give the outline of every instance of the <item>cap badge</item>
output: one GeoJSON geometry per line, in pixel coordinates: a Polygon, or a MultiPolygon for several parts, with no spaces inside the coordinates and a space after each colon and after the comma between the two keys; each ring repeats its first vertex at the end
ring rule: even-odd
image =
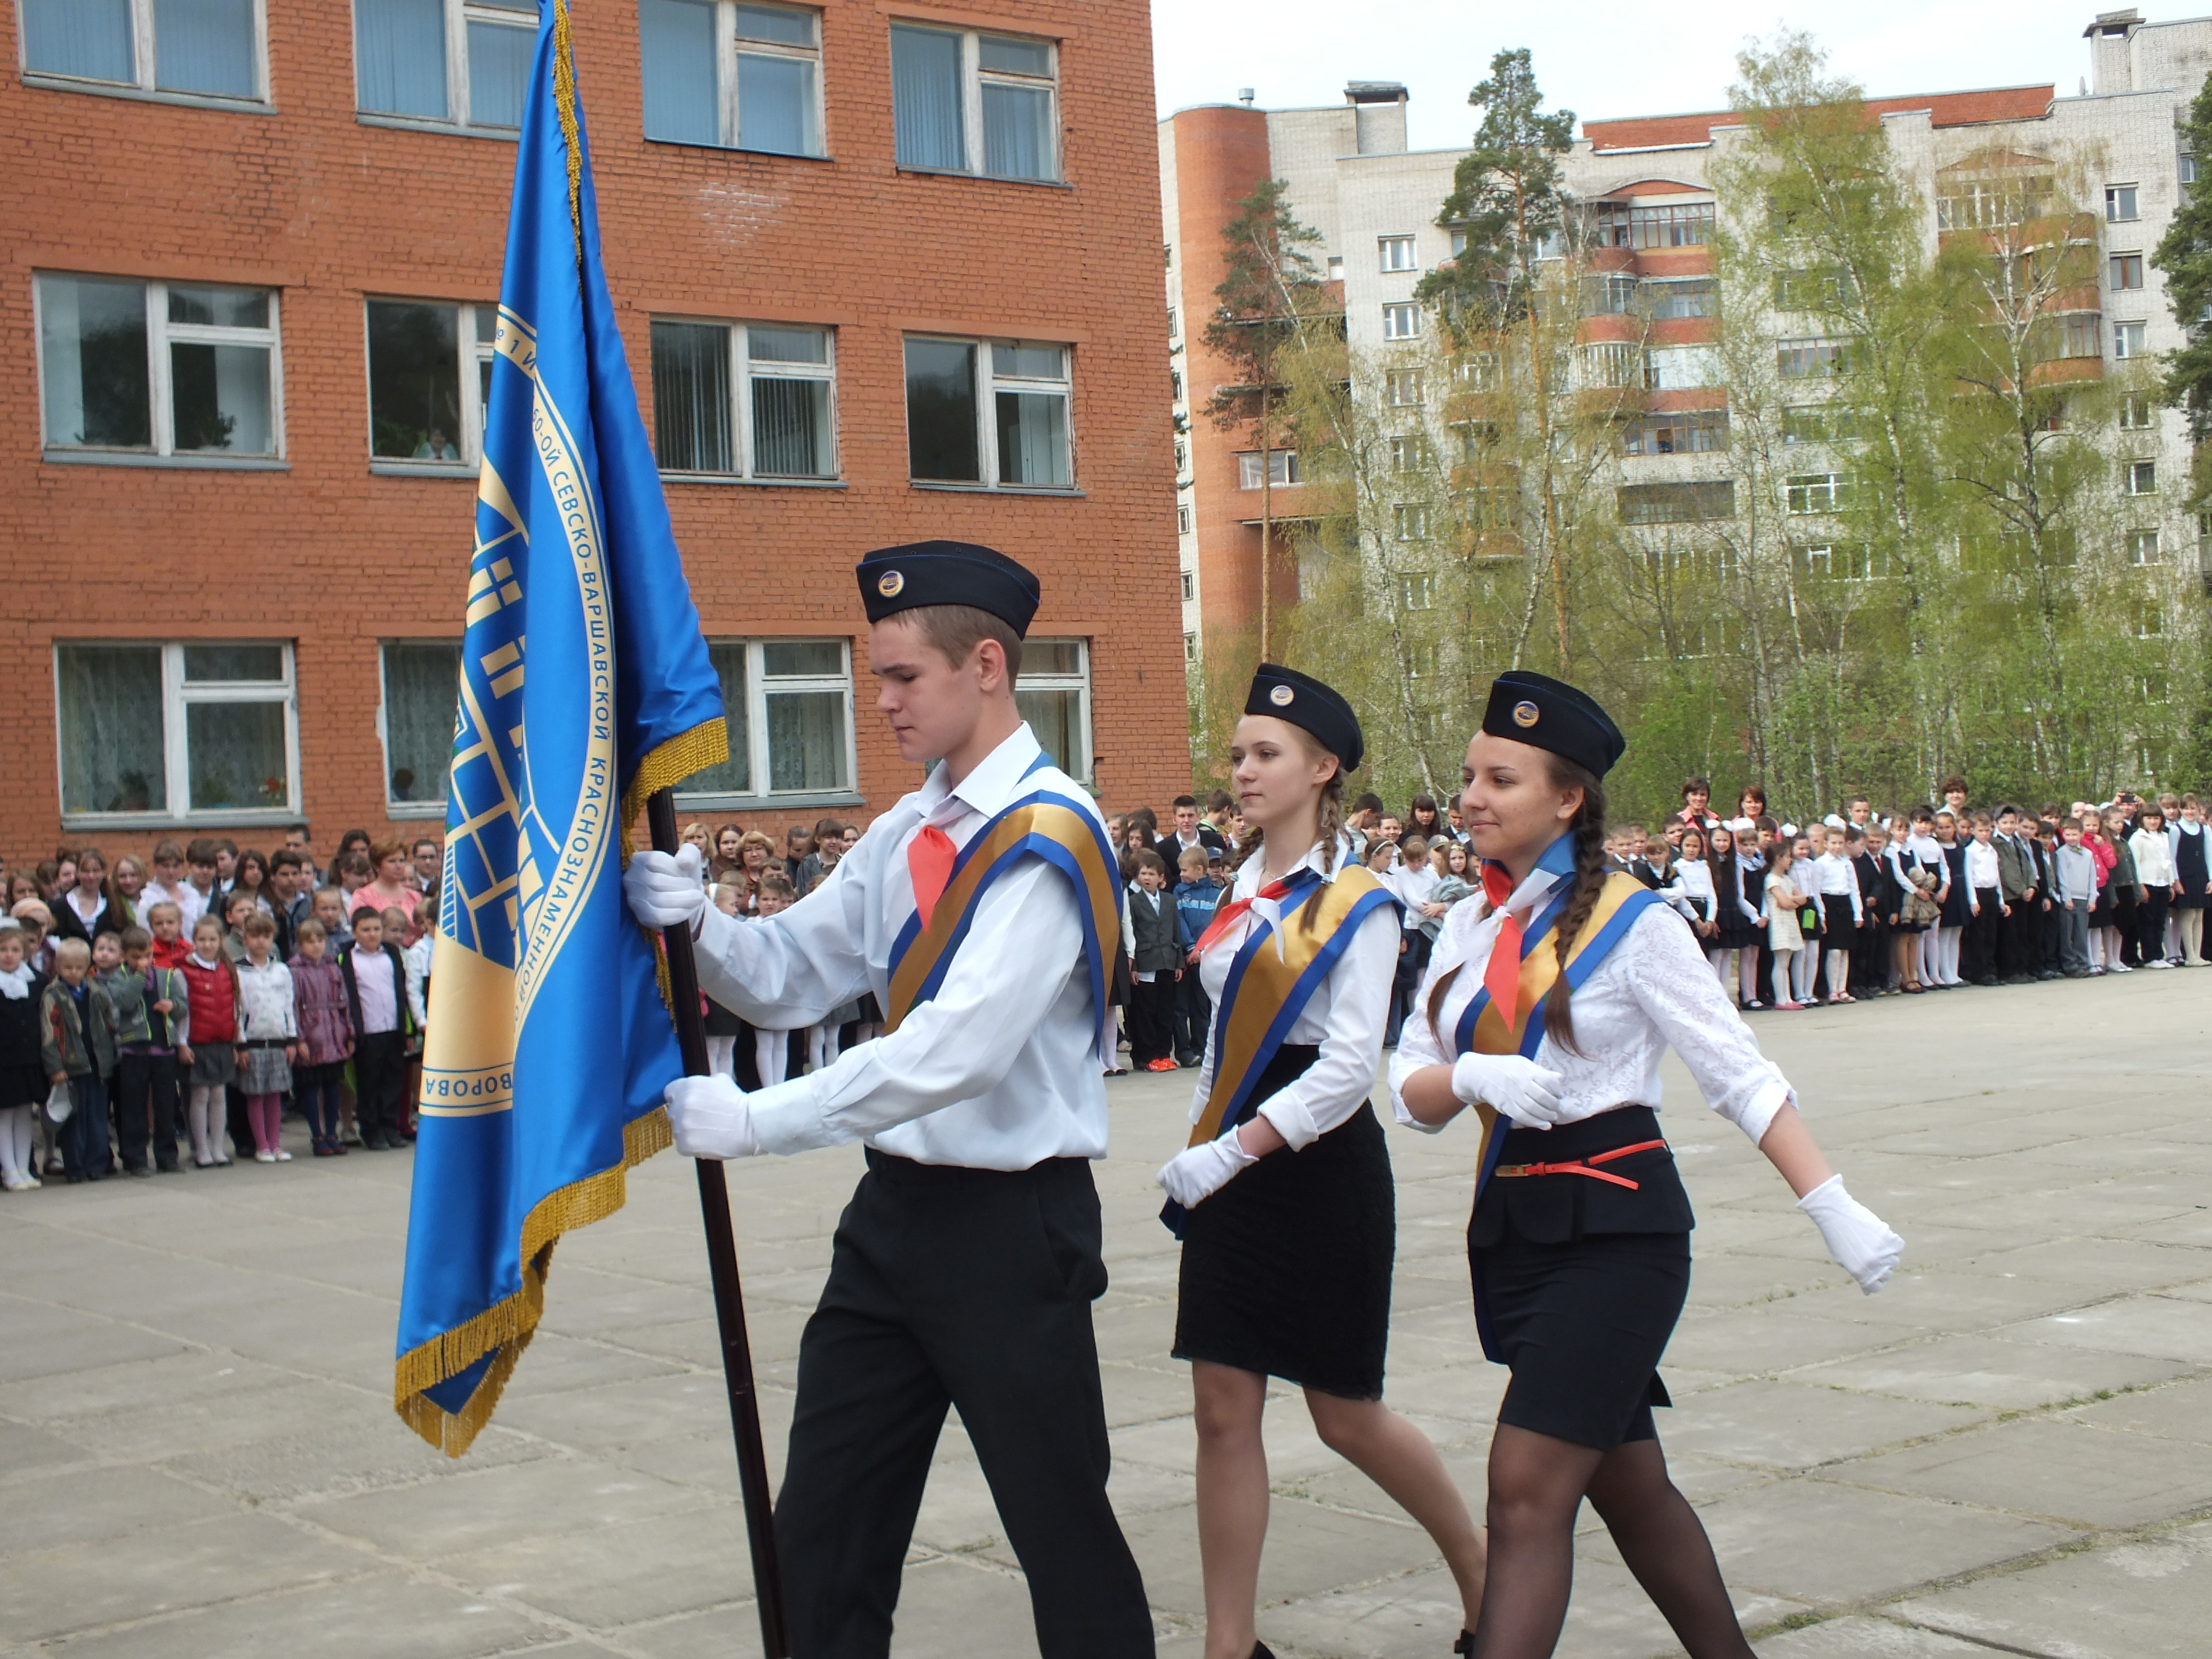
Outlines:
{"type": "Polygon", "coordinates": [[[1524,728],[1534,727],[1540,720],[1540,710],[1533,702],[1522,701],[1516,704],[1512,711],[1512,718],[1517,725],[1524,728]]]}
{"type": "Polygon", "coordinates": [[[895,597],[902,592],[905,584],[902,574],[896,569],[887,572],[880,577],[877,584],[877,590],[881,596],[888,599],[895,597]]]}
{"type": "Polygon", "coordinates": [[[1287,706],[1293,702],[1295,695],[1293,688],[1290,685],[1279,684],[1272,689],[1268,695],[1270,702],[1279,707],[1287,706]]]}

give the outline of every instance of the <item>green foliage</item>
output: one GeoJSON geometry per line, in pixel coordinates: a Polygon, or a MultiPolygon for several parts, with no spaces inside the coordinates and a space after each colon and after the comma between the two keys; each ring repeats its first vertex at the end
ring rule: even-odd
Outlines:
{"type": "Polygon", "coordinates": [[[1206,414],[1225,430],[1261,416],[1281,376],[1285,355],[1297,349],[1307,329],[1333,308],[1308,249],[1320,244],[1321,234],[1298,220],[1286,204],[1288,181],[1273,179],[1261,181],[1222,230],[1225,274],[1215,291],[1218,308],[1203,332],[1204,343],[1237,370],[1237,381],[1217,389],[1205,406],[1206,414]]]}
{"type": "MultiPolygon", "coordinates": [[[[2180,204],[2151,261],[2165,275],[2169,306],[2188,337],[2187,344],[2170,356],[2162,392],[2168,404],[2185,412],[2192,438],[2200,444],[2212,437],[2212,332],[2202,321],[2212,306],[2212,179],[2203,174],[2183,188],[2180,204]]],[[[2194,98],[2180,133],[2183,147],[2198,158],[2212,161],[2212,80],[2194,98]]]]}

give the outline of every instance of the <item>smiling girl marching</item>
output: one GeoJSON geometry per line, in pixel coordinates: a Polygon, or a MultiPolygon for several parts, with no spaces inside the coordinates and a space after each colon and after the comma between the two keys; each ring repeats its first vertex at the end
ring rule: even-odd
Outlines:
{"type": "Polygon", "coordinates": [[[1191,1145],[1159,1173],[1171,1200],[1163,1217],[1183,1240],[1174,1355],[1192,1361],[1197,1431],[1197,1503],[1206,1618],[1206,1659],[1260,1659],[1254,1612],[1270,1490],[1261,1426],[1269,1376],[1301,1385],[1319,1437],[1362,1470],[1427,1529],[1455,1577],[1471,1628],[1483,1594],[1483,1546],[1462,1497],[1428,1438],[1382,1403],[1395,1240],[1395,1194],[1383,1132],[1366,1099],[1377,1071],[1401,930],[1399,906],[1378,881],[1354,862],[1342,828],[1342,775],[1360,763],[1363,739],[1351,707],[1331,688],[1289,669],[1261,665],[1231,742],[1232,781],[1248,826],[1233,888],[1194,951],[1215,1015],[1193,1102],[1191,1145]]]}
{"type": "Polygon", "coordinates": [[[1626,746],[1618,728],[1595,701],[1561,682],[1517,672],[1499,677],[1465,761],[1462,815],[1482,866],[1486,903],[1459,906],[1449,918],[1389,1074],[1401,1120],[1434,1132],[1472,1103],[1480,1116],[1475,1206],[1468,1232],[1478,1327],[1487,1356],[1512,1368],[1488,1460],[1490,1573],[1479,1625],[1464,1650],[1480,1659],[1539,1659],[1554,1650],[1569,1601],[1576,1515],[1588,1496],[1633,1572],[1693,1659],[1751,1659],[1702,1524],[1668,1475],[1650,1408],[1670,1403],[1656,1369],[1688,1290],[1691,1208],[1657,1122],[1660,1057],[1671,1043],[1714,1109],[1742,1128],[1787,1180],[1838,1262],[1870,1293],[1894,1270],[1902,1241],[1845,1193],[1797,1114],[1790,1085],[1759,1051],[1682,922],[1630,877],[1606,873],[1604,775],[1626,746]]]}

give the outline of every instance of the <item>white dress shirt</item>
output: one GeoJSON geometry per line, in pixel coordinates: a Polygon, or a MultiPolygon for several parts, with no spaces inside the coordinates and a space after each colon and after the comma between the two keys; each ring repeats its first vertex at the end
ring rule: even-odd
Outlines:
{"type": "MultiPolygon", "coordinates": [[[[1994,843],[1984,845],[1978,837],[1967,842],[1965,857],[1965,878],[1971,894],[1984,890],[2001,890],[2001,866],[1994,843]]],[[[1978,915],[1979,905],[1978,898],[1974,902],[1974,912],[1978,915]]]]}
{"type": "Polygon", "coordinates": [[[349,952],[362,1017],[362,1033],[377,1034],[399,1030],[398,1000],[404,989],[394,982],[395,968],[391,957],[381,946],[374,951],[358,949],[349,952]]]}
{"type": "Polygon", "coordinates": [[[1847,857],[1832,853],[1825,853],[1811,862],[1811,878],[1814,892],[1821,897],[1850,897],[1854,923],[1864,922],[1864,907],[1856,867],[1847,857]]]}
{"type": "MultiPolygon", "coordinates": [[[[1567,1052],[1547,1036],[1533,1057],[1537,1064],[1561,1074],[1565,1121],[1577,1121],[1627,1106],[1662,1107],[1659,1060],[1670,1044],[1680,1056],[1711,1108],[1758,1142],[1795,1091],[1777,1067],[1767,1060],[1717,981],[1694,936],[1661,905],[1639,916],[1572,996],[1573,1029],[1581,1054],[1567,1052]]],[[[1498,914],[1471,902],[1449,913],[1389,1067],[1393,1103],[1401,1122],[1433,1133],[1409,1114],[1401,1097],[1405,1080],[1422,1067],[1449,1065],[1456,1058],[1452,1036],[1462,1012],[1480,989],[1500,923],[1498,914]],[[1454,967],[1461,969],[1443,997],[1433,1030],[1426,1014],[1434,982],[1454,967]]],[[[1524,880],[1506,902],[1528,927],[1561,878],[1538,869],[1524,880]]],[[[1554,948],[1548,937],[1537,949],[1554,948]]]]}
{"type": "MultiPolygon", "coordinates": [[[[1081,902],[1065,874],[1040,859],[1024,858],[990,883],[933,998],[913,1008],[896,1031],[846,1050],[831,1066],[751,1094],[752,1122],[763,1151],[787,1153],[854,1140],[917,1162],[1013,1171],[1058,1157],[1103,1158],[1107,1146],[1107,1104],[1097,1053],[1104,1011],[1094,1006],[1084,946],[1081,902]]],[[[866,990],[887,1006],[890,946],[915,908],[906,857],[908,842],[930,823],[962,847],[1011,801],[1044,787],[1097,814],[1080,785],[1050,766],[1028,772],[1041,748],[1024,724],[951,788],[940,765],[920,789],[892,805],[805,897],[774,917],[746,923],[707,910],[696,952],[702,989],[714,1000],[764,1029],[804,1029],[866,990]]]]}
{"type": "Polygon", "coordinates": [[[2171,888],[2177,878],[2172,841],[2164,833],[2139,829],[2128,836],[2128,845],[2134,857],[2137,877],[2146,888],[2171,888]]]}
{"type": "MultiPolygon", "coordinates": [[[[1401,938],[1399,916],[1389,905],[1370,911],[1282,1040],[1287,1044],[1319,1047],[1314,1065],[1257,1109],[1292,1149],[1300,1149],[1349,1120],[1371,1092],[1378,1067],[1401,938]]],[[[1279,924],[1274,902],[1260,899],[1211,945],[1197,963],[1208,998],[1217,1007],[1237,953],[1261,919],[1279,924]]],[[[1209,1024],[1206,1048],[1193,1097],[1189,1121],[1199,1121],[1211,1092],[1216,1061],[1213,1024],[1209,1024]]],[[[1240,866],[1224,903],[1255,896],[1262,884],[1263,855],[1255,855],[1240,866]]],[[[1352,843],[1341,839],[1329,882],[1346,866],[1352,843]]],[[[1316,843],[1302,866],[1321,869],[1321,843],[1316,843]]],[[[1274,948],[1271,939],[1258,948],[1274,948]]]]}

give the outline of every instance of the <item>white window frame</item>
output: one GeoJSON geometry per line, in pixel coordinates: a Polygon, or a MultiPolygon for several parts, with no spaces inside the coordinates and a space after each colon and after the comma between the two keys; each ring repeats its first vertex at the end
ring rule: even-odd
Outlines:
{"type": "Polygon", "coordinates": [[[2184,186],[2197,183],[2197,161],[2192,153],[2184,151],[2179,155],[2177,168],[2178,182],[2184,186]]]}
{"type": "Polygon", "coordinates": [[[2106,219],[2108,223],[2131,222],[2140,218],[2139,185],[2133,183],[2109,184],[2106,188],[2106,219]],[[2131,210],[2124,212],[2118,210],[2124,205],[2131,210]]]}
{"type": "Polygon", "coordinates": [[[2145,285],[2145,258],[2140,251],[2123,250],[2107,254],[2107,290],[2114,293],[2142,291],[2145,285]],[[2131,270],[2122,269],[2122,261],[2132,261],[2131,270]],[[2124,282],[2121,278],[2131,274],[2135,279],[2132,283],[2124,282]]]}
{"type": "Polygon", "coordinates": [[[1382,337],[1389,342],[1409,341],[1421,337],[1420,317],[1421,307],[1416,301],[1386,302],[1382,307],[1382,337]]]}
{"type": "Polygon", "coordinates": [[[1387,406],[1397,408],[1422,407],[1425,402],[1422,372],[1418,368],[1396,368],[1385,371],[1385,402],[1387,406]]]}
{"type": "Polygon", "coordinates": [[[1399,574],[1399,594],[1401,609],[1407,611],[1426,611],[1433,608],[1435,598],[1435,574],[1431,572],[1422,571],[1399,574]]]}
{"type": "Polygon", "coordinates": [[[908,478],[910,487],[920,489],[1070,495],[1080,495],[1073,376],[1073,345],[1069,343],[1031,337],[945,335],[911,331],[902,334],[901,406],[902,422],[910,418],[905,401],[904,349],[907,340],[938,340],[974,348],[975,406],[979,428],[977,447],[979,481],[908,478]],[[999,392],[1044,391],[1056,387],[1066,402],[1067,484],[1050,485],[1002,483],[994,399],[999,392]],[[1062,378],[1057,380],[999,374],[994,346],[1002,343],[1013,346],[1052,347],[1061,353],[1062,378]]]}
{"type": "Polygon", "coordinates": [[[2122,430],[2152,430],[2157,426],[2156,406],[2148,393],[2131,392],[2122,395],[2117,425],[2122,430]]]}
{"type": "Polygon", "coordinates": [[[1429,505],[1425,502],[1398,502],[1391,507],[1392,532],[1395,538],[1402,541],[1424,541],[1430,538],[1431,521],[1429,505]]]}
{"type": "Polygon", "coordinates": [[[1431,452],[1426,434],[1415,433],[1389,435],[1387,440],[1390,471],[1401,475],[1419,473],[1427,468],[1431,458],[1431,452]]]}
{"type": "Polygon", "coordinates": [[[734,471],[661,469],[663,478],[691,482],[743,482],[778,486],[817,487],[842,483],[836,377],[837,331],[834,326],[808,323],[757,321],[761,328],[814,331],[825,336],[825,362],[818,364],[770,362],[757,364],[750,357],[750,328],[757,324],[727,319],[655,313],[648,319],[648,399],[652,394],[650,324],[661,321],[723,329],[730,357],[730,382],[733,401],[732,426],[738,465],[734,471]],[[829,386],[830,471],[812,475],[759,474],[754,445],[751,384],[754,378],[810,380],[829,386]]]}
{"type": "Polygon", "coordinates": [[[371,471],[380,475],[453,477],[475,473],[480,467],[486,415],[483,367],[495,356],[494,338],[483,334],[484,313],[496,314],[497,304],[374,293],[363,297],[362,312],[364,369],[370,366],[369,306],[380,303],[448,307],[457,309],[455,373],[459,376],[459,416],[461,430],[455,434],[461,459],[450,462],[375,455],[374,378],[371,374],[364,386],[371,471]]]}
{"type": "Polygon", "coordinates": [[[1455,358],[1453,362],[1453,373],[1455,382],[1463,390],[1480,392],[1496,390],[1498,380],[1498,357],[1495,351],[1474,351],[1455,358]]]}
{"type": "Polygon", "coordinates": [[[2124,543],[2129,563],[2137,567],[2157,566],[2165,562],[2158,528],[2131,530],[2126,532],[2124,543]]]}
{"type": "Polygon", "coordinates": [[[472,115],[453,113],[470,111],[467,26],[471,20],[527,29],[535,36],[537,19],[523,22],[521,11],[497,5],[475,3],[475,0],[443,0],[447,115],[442,118],[374,110],[361,106],[357,64],[358,23],[350,45],[356,66],[353,93],[356,118],[368,124],[447,131],[456,131],[511,140],[519,140],[519,128],[478,122],[472,115]]]}
{"type": "Polygon", "coordinates": [[[268,44],[267,0],[253,0],[252,16],[255,91],[241,95],[160,88],[156,84],[158,46],[154,22],[154,0],[131,0],[134,81],[118,82],[86,78],[29,66],[27,20],[21,7],[17,8],[19,61],[24,82],[43,88],[145,98],[151,100],[235,109],[269,106],[271,99],[268,44]]]}
{"type": "Polygon", "coordinates": [[[962,116],[967,166],[962,169],[927,167],[895,161],[900,171],[990,178],[1012,183],[1059,185],[1065,182],[1065,161],[1061,117],[1060,44],[1055,39],[1016,30],[958,28],[933,21],[893,15],[888,21],[892,27],[958,36],[961,44],[962,116]],[[1047,88],[1050,98],[1049,130],[1052,147],[1048,176],[1040,178],[986,173],[982,88],[987,82],[1032,89],[1047,88]],[[1050,67],[1048,76],[1040,77],[1006,70],[981,69],[980,41],[986,37],[1042,46],[1048,50],[1050,67]]]}
{"type": "Polygon", "coordinates": [[[45,460],[89,464],[145,465],[149,459],[178,466],[241,470],[281,470],[287,465],[284,410],[280,289],[250,283],[180,282],[181,288],[248,288],[267,295],[270,323],[263,329],[172,323],[168,317],[169,281],[114,276],[101,272],[43,270],[33,272],[33,325],[42,449],[45,460]],[[46,411],[42,281],[46,276],[142,282],[145,297],[150,446],[146,448],[116,448],[58,443],[45,428],[46,411]],[[264,346],[270,351],[271,453],[229,454],[216,450],[175,450],[173,386],[170,346],[177,343],[264,346]]]}
{"type": "Polygon", "coordinates": [[[1025,643],[1024,664],[1016,684],[1016,692],[1075,692],[1081,754],[1069,758],[1078,763],[1062,768],[1079,781],[1089,784],[1093,777],[1095,740],[1092,724],[1091,641],[1079,636],[1040,638],[1025,643]],[[1078,668],[1072,673],[1050,672],[1031,668],[1028,653],[1042,645],[1073,645],[1077,651],[1078,668]]]}
{"type": "MultiPolygon", "coordinates": [[[[1288,448],[1272,448],[1267,454],[1267,483],[1271,489],[1292,487],[1305,482],[1297,451],[1288,448]]],[[[1259,451],[1237,451],[1239,491],[1257,491],[1261,488],[1259,451]]]]}
{"type": "Polygon", "coordinates": [[[1383,273],[1401,273],[1416,271],[1419,268],[1415,236],[1408,234],[1380,236],[1377,240],[1379,270],[1383,273]]]}
{"type": "Polygon", "coordinates": [[[450,768],[441,778],[441,787],[435,801],[400,801],[392,798],[391,791],[393,767],[390,743],[388,717],[390,694],[386,670],[386,651],[392,647],[434,647],[459,650],[465,646],[465,640],[450,635],[442,637],[415,636],[378,640],[379,700],[375,717],[376,732],[383,762],[383,787],[386,816],[395,820],[444,819],[449,802],[450,768]]]}
{"type": "Polygon", "coordinates": [[[2147,324],[2142,320],[2116,321],[2112,324],[2112,354],[2114,361],[2127,361],[2147,355],[2148,351],[2146,336],[2147,324]]]}
{"type": "Polygon", "coordinates": [[[725,708],[725,718],[745,721],[748,776],[744,792],[678,790],[678,802],[689,806],[734,809],[858,805],[862,799],[858,787],[852,640],[842,635],[779,635],[758,637],[714,637],[710,646],[742,647],[745,653],[745,707],[741,710],[725,708]],[[845,787],[830,791],[769,791],[772,762],[769,746],[768,702],[771,687],[764,671],[767,647],[786,644],[817,645],[832,642],[840,647],[843,669],[841,676],[776,676],[772,687],[776,693],[838,692],[842,697],[845,787]]]}
{"type": "Polygon", "coordinates": [[[1195,583],[1195,573],[1188,568],[1180,572],[1182,600],[1186,603],[1194,601],[1196,598],[1195,583]]]}
{"type": "Polygon", "coordinates": [[[1847,509],[1851,484],[1849,475],[1833,471],[1816,474],[1791,475],[1787,478],[1785,489],[1785,510],[1791,516],[1828,515],[1847,509]]]}
{"type": "Polygon", "coordinates": [[[2158,494],[2155,460],[2137,459],[2123,463],[2123,493],[2130,496],[2148,496],[2158,494]]]}
{"type": "MultiPolygon", "coordinates": [[[[827,158],[828,145],[823,55],[823,20],[820,8],[782,3],[781,0],[713,0],[718,133],[716,147],[743,151],[738,95],[738,54],[789,58],[814,64],[812,130],[817,147],[803,151],[744,150],[750,155],[796,155],[813,159],[827,158]],[[737,10],[739,4],[809,17],[813,27],[813,43],[811,47],[738,35],[737,10]]],[[[697,142],[645,135],[647,143],[698,145],[697,142]]],[[[642,123],[643,82],[641,70],[641,126],[642,123]]]]}
{"type": "Polygon", "coordinates": [[[114,647],[142,649],[157,646],[161,652],[163,762],[167,809],[160,811],[111,813],[63,811],[64,829],[140,829],[215,823],[250,826],[289,823],[301,817],[301,789],[295,644],[292,639],[219,638],[164,640],[84,637],[55,639],[50,658],[55,700],[54,732],[57,793],[66,799],[62,728],[60,657],[64,649],[114,647]],[[202,703],[263,703],[281,702],[283,711],[288,795],[283,805],[252,809],[224,808],[198,811],[190,806],[189,707],[202,703]],[[240,682],[186,682],[185,669],[185,647],[232,646],[279,647],[284,672],[281,680],[240,682]]]}

